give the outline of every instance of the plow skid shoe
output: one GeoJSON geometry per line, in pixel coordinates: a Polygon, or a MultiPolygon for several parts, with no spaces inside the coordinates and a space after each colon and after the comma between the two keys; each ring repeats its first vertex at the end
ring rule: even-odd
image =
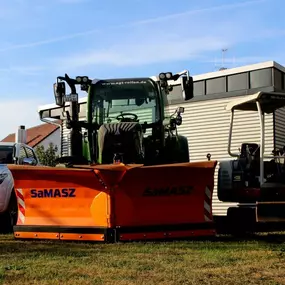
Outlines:
{"type": "Polygon", "coordinates": [[[184,163],[168,165],[151,166],[135,165],[112,165],[78,166],[78,168],[62,168],[27,166],[9,166],[15,181],[15,188],[18,204],[18,220],[14,230],[14,238],[29,239],[49,239],[102,241],[111,242],[129,240],[186,238],[186,237],[215,235],[212,213],[212,195],[214,184],[214,173],[217,161],[207,161],[196,163],[184,163]]]}
{"type": "Polygon", "coordinates": [[[284,223],[285,221],[285,202],[257,202],[256,209],[256,218],[257,222],[280,222],[284,223]]]}

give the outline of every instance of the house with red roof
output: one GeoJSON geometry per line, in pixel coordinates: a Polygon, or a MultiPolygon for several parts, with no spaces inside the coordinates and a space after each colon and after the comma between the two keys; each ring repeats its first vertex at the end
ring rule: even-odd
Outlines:
{"type": "MultiPolygon", "coordinates": [[[[51,142],[58,147],[58,154],[62,153],[61,152],[61,140],[60,127],[56,124],[60,124],[60,121],[55,121],[56,125],[54,124],[44,123],[34,127],[27,129],[26,130],[26,144],[34,148],[43,145],[45,149],[48,147],[51,142]]],[[[16,135],[17,134],[13,133],[8,135],[8,136],[1,140],[1,142],[15,142],[16,138],[16,135]]]]}

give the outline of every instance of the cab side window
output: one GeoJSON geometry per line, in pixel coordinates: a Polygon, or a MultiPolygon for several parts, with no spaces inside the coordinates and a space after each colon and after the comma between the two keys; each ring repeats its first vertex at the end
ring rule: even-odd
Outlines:
{"type": "Polygon", "coordinates": [[[27,155],[24,147],[22,145],[19,150],[19,164],[23,164],[23,159],[27,157],[27,155]]]}
{"type": "Polygon", "coordinates": [[[33,159],[37,162],[37,160],[35,154],[33,150],[27,147],[25,147],[27,155],[28,158],[32,158],[33,159]]]}

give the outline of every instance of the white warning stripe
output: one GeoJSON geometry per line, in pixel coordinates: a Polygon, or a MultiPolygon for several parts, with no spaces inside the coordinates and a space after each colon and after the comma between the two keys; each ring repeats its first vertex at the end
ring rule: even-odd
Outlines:
{"type": "Polygon", "coordinates": [[[25,217],[22,212],[19,212],[19,216],[18,214],[19,220],[20,220],[23,225],[25,221],[25,217]]]}
{"type": "Polygon", "coordinates": [[[23,194],[23,193],[22,189],[16,189],[17,193],[18,191],[22,196],[23,194]]]}
{"type": "Polygon", "coordinates": [[[204,208],[204,218],[206,222],[208,222],[212,221],[211,209],[211,205],[207,202],[211,202],[212,201],[211,198],[211,192],[207,186],[205,187],[205,191],[204,208]]]}
{"type": "Polygon", "coordinates": [[[204,216],[206,222],[213,221],[205,215],[204,216]]]}
{"type": "Polygon", "coordinates": [[[18,202],[24,209],[25,207],[25,203],[22,199],[18,198],[18,202]]]}
{"type": "Polygon", "coordinates": [[[18,205],[19,205],[18,210],[18,219],[17,223],[20,224],[24,224],[25,220],[25,201],[21,198],[24,197],[22,189],[16,189],[16,194],[18,205]],[[20,194],[21,196],[21,197],[19,196],[20,194]]]}
{"type": "Polygon", "coordinates": [[[208,198],[211,198],[211,193],[208,187],[206,187],[205,191],[205,195],[206,194],[208,198]]]}
{"type": "Polygon", "coordinates": [[[211,208],[209,204],[208,203],[207,204],[205,200],[204,203],[204,208],[210,215],[211,209],[211,208]]]}

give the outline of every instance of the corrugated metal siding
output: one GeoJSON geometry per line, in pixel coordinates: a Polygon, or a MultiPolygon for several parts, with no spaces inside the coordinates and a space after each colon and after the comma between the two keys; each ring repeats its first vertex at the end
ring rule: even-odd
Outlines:
{"type": "Polygon", "coordinates": [[[285,145],[285,108],[280,108],[282,109],[278,109],[275,113],[275,143],[276,143],[275,147],[278,148],[283,148],[285,145]]]}
{"type": "MultiPolygon", "coordinates": [[[[179,134],[186,136],[189,141],[190,160],[191,162],[205,160],[207,153],[211,153],[211,159],[221,161],[231,158],[227,152],[230,117],[230,112],[225,111],[224,108],[230,99],[220,99],[203,101],[183,104],[185,111],[183,115],[183,123],[178,129],[179,134]]],[[[259,143],[259,122],[257,113],[253,112],[235,112],[235,117],[233,130],[232,151],[237,152],[242,142],[254,142],[259,143]]],[[[217,193],[217,180],[219,163],[215,173],[215,186],[213,196],[213,215],[226,215],[227,208],[237,204],[233,203],[225,203],[218,200],[217,193]]],[[[266,140],[266,146],[265,153],[269,156],[273,148],[273,115],[266,115],[265,122],[266,130],[265,134],[266,140]]],[[[182,104],[168,107],[167,112],[171,113],[182,104]]]]}
{"type": "MultiPolygon", "coordinates": [[[[66,156],[70,155],[69,151],[70,147],[70,129],[68,129],[66,128],[66,124],[65,119],[62,123],[62,130],[61,151],[61,156],[66,156]]],[[[82,129],[82,134],[86,131],[83,127],[82,129]]],[[[84,118],[81,118],[80,121],[84,120],[84,118]]]]}
{"type": "Polygon", "coordinates": [[[63,156],[67,156],[69,155],[70,139],[70,135],[69,137],[70,131],[70,130],[66,128],[66,124],[65,120],[63,120],[62,125],[62,137],[61,154],[63,156]]]}
{"type": "MultiPolygon", "coordinates": [[[[230,157],[227,152],[228,137],[230,117],[230,112],[226,112],[224,108],[231,99],[219,99],[174,105],[167,107],[167,114],[173,113],[178,106],[186,107],[183,116],[183,123],[178,129],[179,133],[187,137],[189,141],[190,158],[192,162],[197,161],[205,160],[207,153],[211,153],[212,159],[220,161],[229,159],[230,157]]],[[[241,143],[246,141],[259,143],[259,123],[257,113],[253,112],[243,112],[243,115],[239,112],[235,112],[235,118],[233,132],[232,151],[237,153],[241,143]]],[[[213,215],[225,215],[228,207],[237,204],[229,203],[225,203],[218,200],[217,193],[217,177],[219,165],[218,164],[215,174],[215,185],[213,197],[213,215]]],[[[266,140],[266,147],[265,151],[266,155],[270,155],[274,145],[273,136],[273,115],[266,115],[265,122],[266,130],[265,134],[266,140]]],[[[68,155],[68,150],[70,142],[69,136],[69,132],[63,123],[62,150],[62,155],[68,155]]],[[[135,112],[139,117],[141,122],[150,121],[152,117],[152,110],[149,108],[138,110],[135,112]]],[[[278,116],[281,126],[285,121],[285,110],[282,114],[278,116]],[[283,118],[284,122],[280,120],[283,118]]],[[[280,145],[283,138],[285,146],[285,136],[278,130],[280,145]]]]}

